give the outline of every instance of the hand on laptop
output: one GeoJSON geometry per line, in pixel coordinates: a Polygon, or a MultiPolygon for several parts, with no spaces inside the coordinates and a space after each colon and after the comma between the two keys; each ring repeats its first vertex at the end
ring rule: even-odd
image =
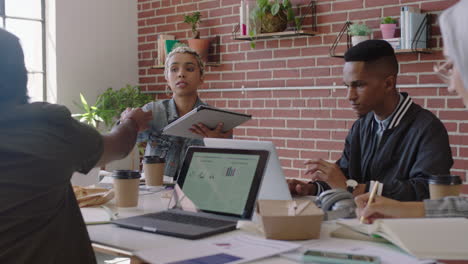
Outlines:
{"type": "Polygon", "coordinates": [[[199,124],[194,124],[190,130],[192,133],[197,134],[203,137],[212,138],[232,138],[233,132],[232,128],[230,131],[222,132],[223,130],[223,123],[218,123],[218,124],[215,129],[210,129],[203,124],[201,123],[197,123],[199,124]]]}
{"type": "Polygon", "coordinates": [[[315,195],[317,191],[316,189],[316,185],[314,184],[309,184],[309,183],[293,179],[288,179],[287,181],[289,189],[292,195],[297,195],[301,196],[310,195],[315,195]]]}
{"type": "Polygon", "coordinates": [[[311,180],[314,181],[318,180],[327,182],[328,185],[333,188],[339,188],[346,189],[346,180],[347,180],[345,176],[339,167],[335,163],[331,163],[326,161],[322,159],[312,159],[305,162],[304,165],[309,165],[307,170],[305,174],[311,174],[311,180]]]}

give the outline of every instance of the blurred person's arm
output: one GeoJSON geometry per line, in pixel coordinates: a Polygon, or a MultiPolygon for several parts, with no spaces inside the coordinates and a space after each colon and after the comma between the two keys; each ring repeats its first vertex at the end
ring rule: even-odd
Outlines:
{"type": "Polygon", "coordinates": [[[143,112],[141,108],[133,109],[129,109],[129,108],[122,113],[118,126],[117,124],[109,134],[102,135],[104,147],[103,153],[97,165],[100,166],[105,164],[111,161],[121,159],[127,156],[133,148],[136,142],[137,132],[147,130],[149,121],[152,119],[152,112],[143,112]]]}

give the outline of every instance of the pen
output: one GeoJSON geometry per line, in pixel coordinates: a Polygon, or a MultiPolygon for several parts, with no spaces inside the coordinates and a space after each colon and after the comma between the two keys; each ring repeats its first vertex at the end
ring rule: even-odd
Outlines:
{"type": "MultiPolygon", "coordinates": [[[[373,201],[377,191],[380,183],[377,181],[375,181],[374,185],[371,191],[370,196],[367,202],[366,207],[370,205],[369,204],[373,201]]],[[[363,217],[365,216],[361,216],[360,221],[360,223],[364,223],[365,218],[363,217]]]]}

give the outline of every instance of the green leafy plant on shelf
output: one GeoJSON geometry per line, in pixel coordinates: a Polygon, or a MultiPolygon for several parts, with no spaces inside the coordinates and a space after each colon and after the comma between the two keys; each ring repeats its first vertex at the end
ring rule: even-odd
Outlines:
{"type": "Polygon", "coordinates": [[[397,24],[397,20],[389,16],[385,17],[381,19],[381,24],[397,24]]]}
{"type": "Polygon", "coordinates": [[[252,40],[250,43],[251,48],[255,48],[255,40],[257,39],[257,35],[261,33],[265,33],[280,32],[285,30],[289,23],[294,23],[295,30],[301,30],[302,26],[300,17],[296,17],[290,0],[256,0],[257,5],[250,13],[251,26],[249,30],[249,35],[252,40]]]}
{"type": "Polygon", "coordinates": [[[201,19],[201,15],[198,11],[191,14],[185,15],[184,16],[184,23],[186,23],[190,25],[191,26],[192,34],[194,39],[200,39],[200,33],[198,29],[199,24],[201,19]]]}
{"type": "Polygon", "coordinates": [[[349,27],[348,31],[351,36],[367,36],[371,34],[371,29],[365,24],[361,23],[357,23],[355,24],[351,24],[349,27]]]}
{"type": "Polygon", "coordinates": [[[82,94],[80,93],[81,104],[76,104],[82,109],[84,113],[72,115],[81,121],[97,128],[99,123],[104,123],[107,129],[111,128],[119,118],[121,113],[128,107],[132,108],[141,107],[147,103],[151,102],[153,100],[151,96],[141,93],[140,89],[136,86],[127,85],[126,87],[116,90],[109,88],[103,93],[99,95],[94,106],[90,106],[82,94]]]}

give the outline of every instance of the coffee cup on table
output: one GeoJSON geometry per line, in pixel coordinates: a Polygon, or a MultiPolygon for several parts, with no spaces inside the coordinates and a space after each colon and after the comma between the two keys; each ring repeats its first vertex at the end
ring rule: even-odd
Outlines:
{"type": "Polygon", "coordinates": [[[112,174],[114,185],[116,204],[119,207],[136,207],[138,204],[139,184],[141,176],[139,171],[127,170],[115,170],[112,174]]]}
{"type": "Polygon", "coordinates": [[[146,186],[150,187],[157,186],[162,186],[163,184],[164,173],[165,167],[165,159],[157,156],[145,156],[143,160],[143,169],[145,177],[146,186]]]}
{"type": "Polygon", "coordinates": [[[434,200],[435,199],[439,199],[448,196],[459,196],[462,184],[460,176],[454,175],[430,175],[428,180],[430,193],[430,198],[434,200]]]}

